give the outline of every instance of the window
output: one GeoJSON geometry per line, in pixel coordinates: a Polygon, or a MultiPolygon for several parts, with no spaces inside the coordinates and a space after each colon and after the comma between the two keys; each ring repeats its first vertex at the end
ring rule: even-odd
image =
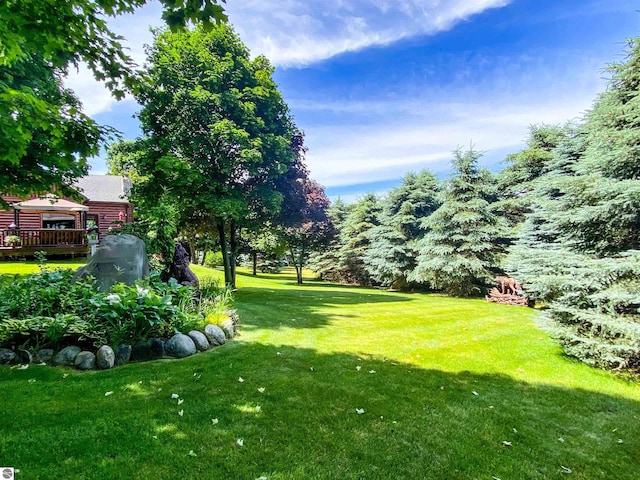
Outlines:
{"type": "Polygon", "coordinates": [[[42,215],[42,228],[63,229],[72,229],[76,228],[76,224],[75,215],[61,214],[46,214],[46,213],[42,215]]]}

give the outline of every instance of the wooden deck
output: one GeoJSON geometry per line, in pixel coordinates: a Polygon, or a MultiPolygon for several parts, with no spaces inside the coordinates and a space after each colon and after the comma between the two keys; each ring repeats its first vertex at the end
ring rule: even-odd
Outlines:
{"type": "Polygon", "coordinates": [[[74,256],[87,255],[90,251],[90,247],[87,242],[85,231],[81,229],[5,229],[0,231],[0,257],[32,257],[38,251],[43,251],[48,255],[69,255],[74,256]],[[7,244],[6,239],[10,236],[16,236],[20,238],[20,243],[13,246],[7,244]]]}

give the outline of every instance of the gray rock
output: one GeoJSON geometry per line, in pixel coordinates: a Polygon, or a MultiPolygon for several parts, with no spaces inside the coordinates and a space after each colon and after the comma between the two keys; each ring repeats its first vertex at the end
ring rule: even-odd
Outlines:
{"type": "Polygon", "coordinates": [[[108,369],[112,368],[115,364],[115,353],[111,347],[107,345],[102,345],[98,350],[96,356],[96,365],[101,369],[108,369]]]}
{"type": "Polygon", "coordinates": [[[224,331],[220,327],[210,324],[205,327],[204,333],[208,340],[211,346],[218,346],[223,345],[226,341],[226,337],[224,331]]]}
{"type": "Polygon", "coordinates": [[[224,332],[227,338],[229,339],[233,339],[235,335],[235,328],[232,319],[227,319],[220,323],[220,327],[224,332]]]}
{"type": "Polygon", "coordinates": [[[237,333],[239,324],[240,324],[240,319],[239,315],[235,309],[229,309],[222,312],[226,315],[232,320],[234,327],[235,332],[237,333]]]}
{"type": "Polygon", "coordinates": [[[205,351],[210,348],[210,344],[205,335],[201,332],[193,330],[188,333],[188,335],[193,341],[198,351],[205,351]]]}
{"type": "Polygon", "coordinates": [[[31,364],[33,361],[33,357],[31,353],[27,350],[23,349],[17,349],[16,352],[15,361],[20,364],[31,364]]]}
{"type": "Polygon", "coordinates": [[[115,365],[117,366],[125,364],[129,362],[131,357],[132,351],[132,345],[123,344],[118,346],[115,357],[115,365]]]}
{"type": "Polygon", "coordinates": [[[132,347],[131,358],[136,361],[147,361],[162,358],[165,354],[165,344],[161,339],[153,338],[137,344],[132,347]]]}
{"type": "Polygon", "coordinates": [[[59,351],[55,356],[53,360],[54,365],[62,366],[73,365],[76,358],[81,351],[81,348],[76,346],[68,346],[59,351]]]}
{"type": "Polygon", "coordinates": [[[0,348],[0,364],[7,364],[13,362],[16,356],[15,354],[12,350],[4,348],[0,348]]]}
{"type": "Polygon", "coordinates": [[[192,355],[196,353],[196,346],[193,340],[189,336],[179,333],[177,333],[166,342],[166,351],[168,355],[179,358],[183,358],[192,355]]]}
{"type": "Polygon", "coordinates": [[[95,277],[100,289],[107,293],[113,285],[122,282],[132,286],[136,280],[149,276],[149,268],[144,241],[133,235],[123,234],[121,235],[107,235],[102,238],[101,245],[88,263],[77,271],[73,278],[83,278],[89,276],[95,277]]]}
{"type": "Polygon", "coordinates": [[[36,362],[41,363],[50,363],[52,359],[54,354],[54,350],[52,349],[41,349],[36,355],[36,362]]]}
{"type": "Polygon", "coordinates": [[[81,351],[76,357],[74,363],[75,367],[81,370],[90,370],[95,368],[96,364],[96,357],[94,353],[87,351],[81,351]]]}

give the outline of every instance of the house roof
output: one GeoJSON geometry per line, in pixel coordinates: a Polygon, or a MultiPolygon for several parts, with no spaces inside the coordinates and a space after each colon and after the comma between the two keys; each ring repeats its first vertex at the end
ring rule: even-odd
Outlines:
{"type": "Polygon", "coordinates": [[[53,196],[49,196],[44,198],[37,198],[13,204],[14,209],[22,211],[41,211],[72,212],[88,211],[89,207],[66,200],[57,198],[53,196]]]}
{"type": "Polygon", "coordinates": [[[131,187],[131,182],[127,177],[116,175],[90,175],[80,178],[75,182],[74,186],[79,188],[80,192],[86,197],[88,201],[101,202],[128,203],[128,197],[131,187]]]}

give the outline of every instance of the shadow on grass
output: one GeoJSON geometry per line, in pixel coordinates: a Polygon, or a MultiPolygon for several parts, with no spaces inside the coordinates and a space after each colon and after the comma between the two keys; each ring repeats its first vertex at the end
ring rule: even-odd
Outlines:
{"type": "MultiPolygon", "coordinates": [[[[296,285],[295,288],[273,289],[266,287],[243,287],[235,294],[238,301],[235,306],[239,311],[243,328],[284,328],[317,328],[327,325],[332,317],[321,311],[323,307],[336,306],[410,302],[412,299],[376,290],[359,288],[324,283],[322,284],[310,284],[296,285]]],[[[343,310],[339,312],[341,319],[350,316],[343,310]]]]}
{"type": "MultiPolygon", "coordinates": [[[[148,478],[309,479],[441,479],[446,478],[559,479],[568,477],[583,479],[636,479],[640,469],[639,402],[597,392],[523,383],[506,376],[426,370],[392,361],[347,354],[321,354],[309,349],[234,342],[209,352],[181,360],[132,364],[109,371],[81,373],[45,367],[16,370],[0,367],[4,403],[0,415],[0,458],[4,464],[20,468],[22,479],[59,478],[144,479],[148,478]],[[184,403],[170,397],[174,392],[184,403]]],[[[611,388],[624,391],[612,377],[611,388]]]]}

